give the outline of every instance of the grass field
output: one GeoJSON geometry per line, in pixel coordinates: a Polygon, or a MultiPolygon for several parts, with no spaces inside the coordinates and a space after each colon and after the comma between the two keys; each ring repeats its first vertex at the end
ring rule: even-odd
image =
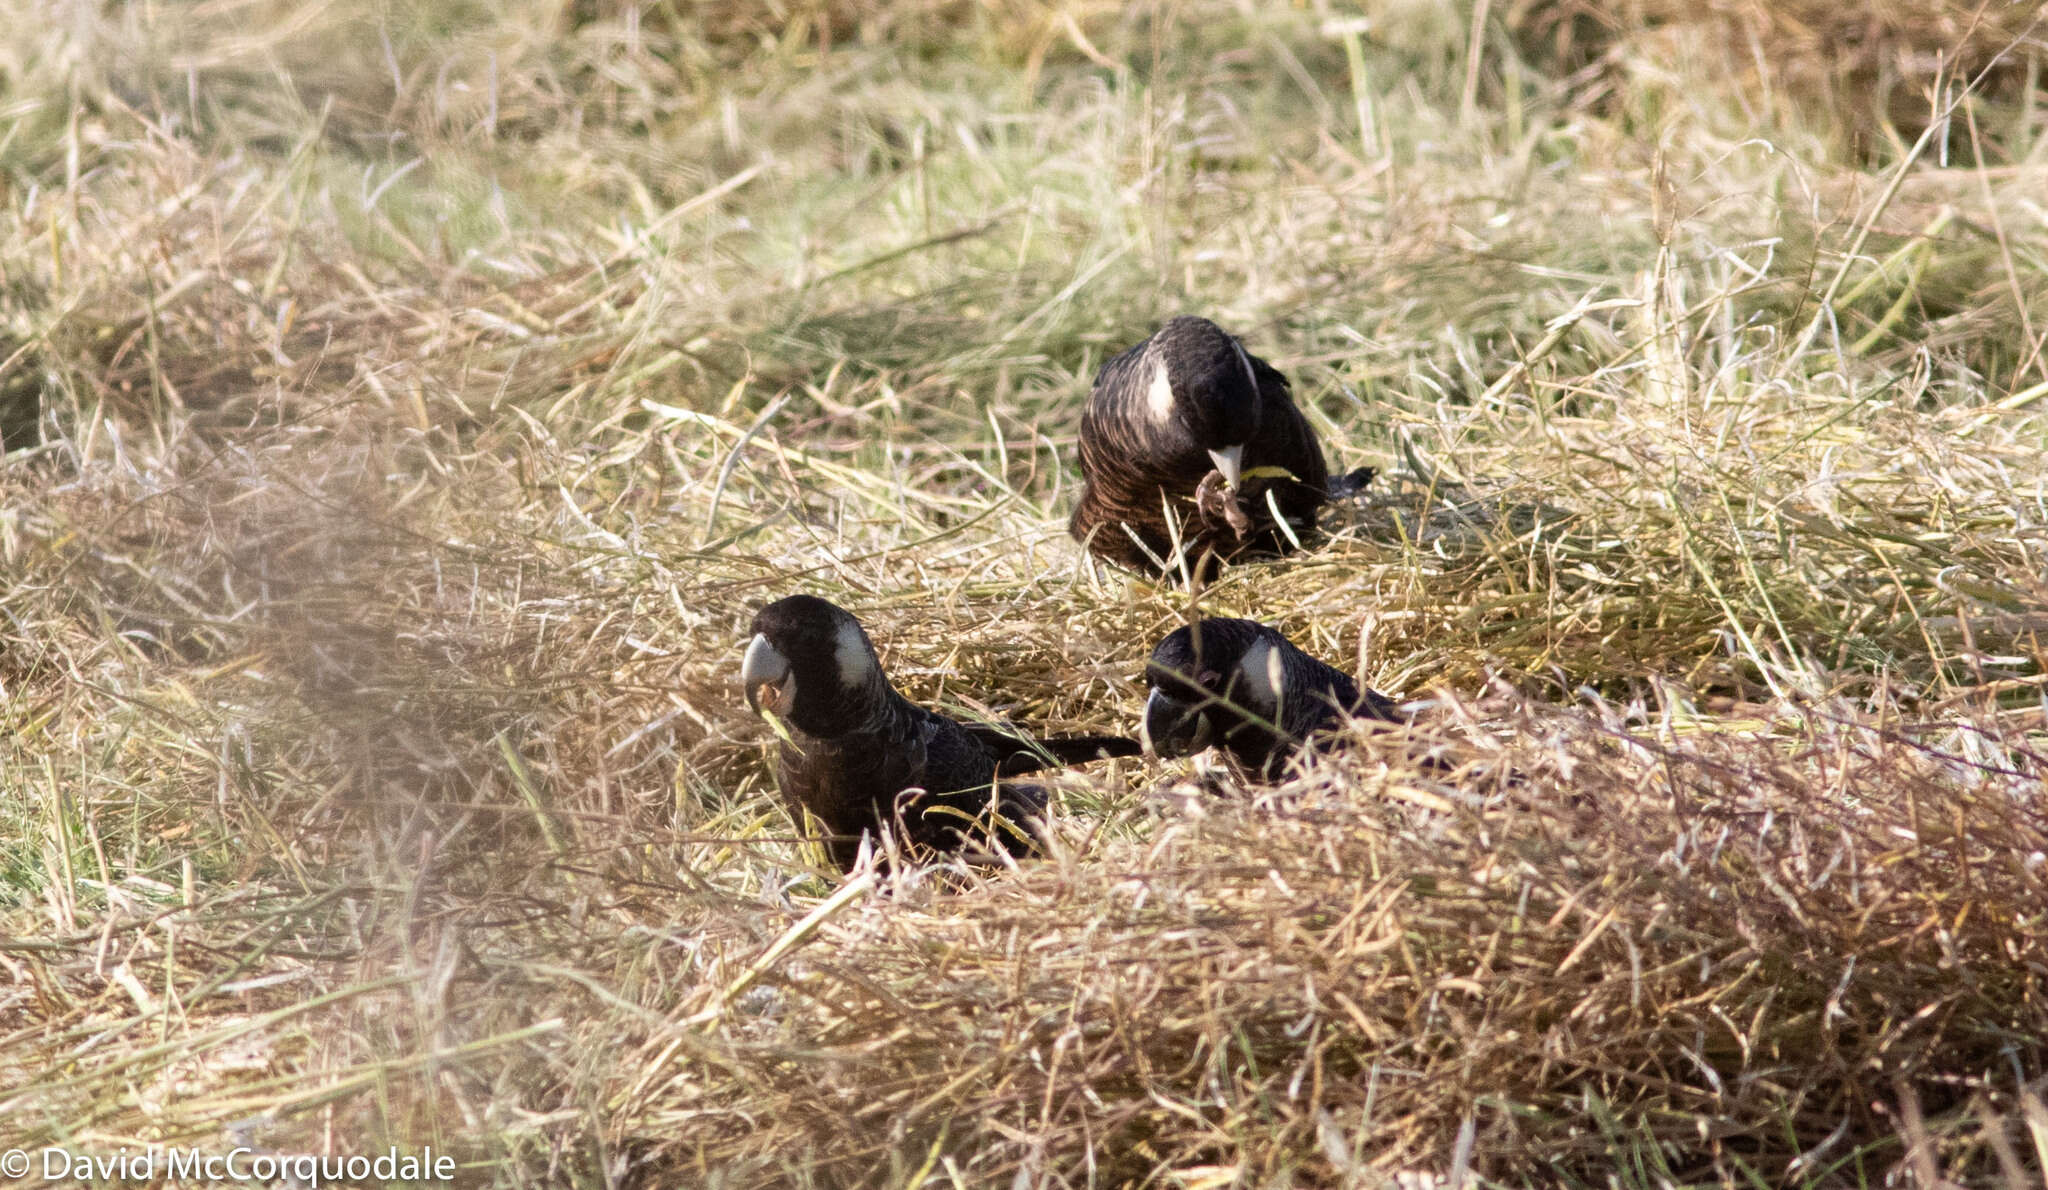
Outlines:
{"type": "Polygon", "coordinates": [[[2048,1165],[2048,28],[2034,3],[1481,0],[1113,5],[1092,0],[390,0],[0,0],[0,1149],[449,1153],[473,1186],[2038,1186],[2048,1165]],[[1090,568],[1067,536],[1078,412],[1096,365],[1178,311],[1213,316],[1287,373],[1336,464],[1381,468],[1377,489],[1302,557],[1234,569],[1198,597],[1204,613],[1256,616],[1419,709],[1413,729],[1372,734],[1271,789],[1173,762],[1115,761],[1058,777],[1052,855],[1003,872],[926,868],[843,883],[775,799],[766,730],[731,684],[754,607],[805,590],[859,614],[901,689],[924,703],[1068,731],[1135,730],[1148,648],[1191,611],[1185,591],[1090,568]]]}

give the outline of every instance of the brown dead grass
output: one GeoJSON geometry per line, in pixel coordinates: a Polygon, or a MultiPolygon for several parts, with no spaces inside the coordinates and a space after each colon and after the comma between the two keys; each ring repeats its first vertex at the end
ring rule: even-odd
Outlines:
{"type": "MultiPolygon", "coordinates": [[[[2025,107],[2041,84],[2039,59],[2048,31],[2038,6],[1994,0],[1891,0],[1861,5],[1812,0],[1628,0],[1614,5],[1576,0],[1513,0],[1501,7],[1500,20],[1524,47],[1560,73],[1573,72],[1585,101],[1628,103],[1620,94],[1647,84],[1653,89],[1685,77],[1703,64],[1679,65],[1689,55],[1711,55],[1704,65],[1719,72],[1744,113],[1759,123],[1806,122],[1833,129],[1863,154],[1897,152],[1923,132],[1942,102],[1972,84],[1980,101],[2025,107]]],[[[1944,130],[1943,149],[1976,159],[1964,129],[1944,130]]]]}
{"type": "MultiPolygon", "coordinates": [[[[1616,104],[1491,52],[1447,67],[1332,13],[987,6],[394,6],[376,13],[256,3],[6,21],[0,72],[17,98],[0,146],[0,788],[0,1147],[250,1143],[291,1152],[455,1151],[467,1185],[1155,1185],[1610,1184],[2033,1184],[2048,1161],[2043,632],[2048,623],[2041,107],[1996,76],[1971,114],[1994,168],[1942,168],[1934,139],[1884,149],[1730,87],[1639,48],[1679,22],[1630,24],[1606,49],[1616,104]],[[864,618],[903,689],[922,701],[1079,732],[1129,724],[1149,644],[1192,609],[1184,593],[1089,571],[1065,535],[1075,403],[1102,357],[1179,307],[1213,312],[1290,373],[1336,458],[1386,477],[1309,555],[1230,573],[1198,606],[1268,619],[1419,711],[1271,790],[1147,761],[1060,776],[1055,854],[1010,872],[918,869],[839,882],[773,799],[760,729],[727,684],[751,609],[793,589],[832,596],[864,618]],[[1652,67],[1686,83],[1655,122],[1652,67]]],[[[1466,47],[1472,10],[1421,8],[1424,33],[1466,47]]]]}

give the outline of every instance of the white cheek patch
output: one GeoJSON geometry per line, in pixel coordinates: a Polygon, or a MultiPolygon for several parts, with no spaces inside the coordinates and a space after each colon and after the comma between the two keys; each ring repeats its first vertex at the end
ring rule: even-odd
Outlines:
{"type": "Polygon", "coordinates": [[[1283,660],[1279,652],[1268,641],[1260,640],[1245,652],[1240,661],[1239,667],[1247,692],[1260,705],[1248,708],[1266,712],[1269,718],[1274,717],[1282,705],[1285,688],[1283,660]]]}
{"type": "Polygon", "coordinates": [[[1155,424],[1164,424],[1171,420],[1174,407],[1174,399],[1169,376],[1169,370],[1164,360],[1154,358],[1150,383],[1147,393],[1147,411],[1155,424]]]}
{"type": "Polygon", "coordinates": [[[834,656],[841,684],[850,688],[861,686],[867,682],[875,669],[875,664],[870,647],[858,625],[849,619],[840,624],[836,632],[834,656]]]}

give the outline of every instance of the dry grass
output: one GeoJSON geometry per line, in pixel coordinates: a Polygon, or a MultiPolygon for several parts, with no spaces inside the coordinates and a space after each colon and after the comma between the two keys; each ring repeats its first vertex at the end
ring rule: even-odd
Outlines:
{"type": "Polygon", "coordinates": [[[2048,668],[2048,228],[2041,33],[2015,5],[1884,4],[1863,42],[1826,33],[1839,7],[1637,4],[1598,32],[1575,5],[1371,5],[1369,14],[1224,5],[695,4],[90,5],[0,4],[0,637],[0,1147],[251,1143],[290,1152],[454,1151],[466,1185],[1291,1185],[2040,1185],[2048,1157],[2048,668]],[[1066,537],[1076,404],[1103,356],[1181,308],[1214,314],[1290,373],[1338,459],[1388,476],[1310,555],[1228,574],[1200,606],[1268,619],[1422,711],[1272,790],[1132,761],[1060,777],[1056,855],[1009,873],[916,871],[840,884],[774,801],[759,727],[727,684],[750,610],[795,589],[830,595],[864,617],[901,685],[918,699],[1080,731],[1129,725],[1149,644],[1189,611],[1185,594],[1088,570],[1066,537]],[[1955,80],[1903,117],[1932,51],[1955,80]]]}
{"type": "MultiPolygon", "coordinates": [[[[1731,98],[1745,118],[1766,123],[1791,120],[1828,129],[1852,152],[1870,156],[1900,153],[1931,124],[1946,123],[1939,110],[1969,84],[1975,101],[2024,112],[2041,83],[2041,52],[2048,44],[2048,24],[2035,4],[1959,0],[1886,0],[1860,5],[1814,0],[1629,0],[1613,5],[1578,0],[1509,0],[1501,8],[1502,27],[1521,48],[1555,72],[1570,72],[1580,101],[1634,107],[1649,97],[1668,101],[1670,89],[1701,67],[1726,73],[1731,98]],[[1674,67],[1690,55],[1699,56],[1687,67],[1674,67]]],[[[1943,149],[1978,158],[1964,128],[1942,128],[1943,149]]]]}

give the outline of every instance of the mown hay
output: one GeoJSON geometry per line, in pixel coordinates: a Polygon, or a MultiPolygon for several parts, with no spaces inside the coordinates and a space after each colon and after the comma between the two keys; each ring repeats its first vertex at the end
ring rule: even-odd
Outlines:
{"type": "MultiPolygon", "coordinates": [[[[2024,108],[2037,98],[2048,53],[2048,26],[2037,6],[2021,3],[1965,3],[1958,0],[1894,0],[1862,6],[1813,0],[1705,0],[1699,3],[1645,0],[1603,5],[1574,0],[1515,0],[1500,7],[1500,18],[1521,44],[1563,73],[1576,72],[1588,98],[1608,98],[1645,80],[1719,71],[1751,113],[1768,120],[1782,105],[1793,118],[1840,129],[1863,154],[1876,154],[1912,141],[1933,121],[1947,125],[1949,109],[1967,86],[1982,100],[2024,108]],[[1686,64],[1689,55],[1709,56],[1686,64]]],[[[1942,152],[1976,158],[1966,131],[1944,129],[1942,152]]]]}
{"type": "Polygon", "coordinates": [[[1672,108],[1634,59],[1608,106],[1471,36],[1470,10],[1419,9],[1450,70],[1335,12],[1237,7],[401,5],[370,11],[266,3],[62,8],[0,3],[10,131],[0,129],[0,396],[35,393],[34,432],[0,462],[0,1149],[244,1143],[289,1152],[444,1151],[471,1185],[1415,1185],[2036,1184],[2048,1156],[2043,670],[2048,251],[2037,106],[1994,88],[1974,114],[1994,169],[1943,168],[1934,142],[1886,148],[1705,82],[1672,108]],[[1129,728],[1150,643],[1192,613],[1255,615],[1411,704],[1412,728],[1370,731],[1275,789],[1159,761],[1111,762],[1057,777],[1053,855],[1006,871],[917,868],[841,881],[773,796],[764,731],[729,684],[751,610],[802,589],[860,614],[903,690],[924,703],[1068,732],[1129,728]],[[1310,552],[1187,592],[1090,570],[1066,535],[1076,403],[1101,359],[1177,309],[1210,312],[1287,372],[1336,460],[1383,476],[1310,552]]]}

